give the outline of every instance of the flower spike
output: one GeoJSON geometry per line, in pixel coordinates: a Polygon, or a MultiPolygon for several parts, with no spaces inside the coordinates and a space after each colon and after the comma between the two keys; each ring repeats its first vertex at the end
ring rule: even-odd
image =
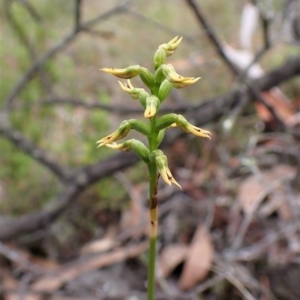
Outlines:
{"type": "Polygon", "coordinates": [[[126,79],[130,79],[139,75],[141,66],[137,65],[132,65],[134,66],[130,66],[124,69],[106,68],[99,69],[105,72],[113,75],[120,78],[126,79]]]}

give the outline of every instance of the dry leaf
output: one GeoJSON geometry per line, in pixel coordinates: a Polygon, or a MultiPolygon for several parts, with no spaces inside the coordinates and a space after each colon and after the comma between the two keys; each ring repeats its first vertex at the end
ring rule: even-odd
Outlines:
{"type": "Polygon", "coordinates": [[[253,175],[247,178],[240,184],[238,194],[238,200],[241,207],[244,213],[249,214],[254,212],[264,198],[269,194],[275,190],[278,189],[282,180],[293,177],[295,173],[295,169],[293,167],[285,165],[278,165],[270,170],[261,173],[261,176],[257,176],[253,175]]]}
{"type": "Polygon", "coordinates": [[[282,198],[276,194],[273,193],[273,194],[269,196],[269,198],[268,202],[262,205],[258,212],[261,217],[267,217],[269,216],[276,211],[277,211],[280,217],[280,219],[285,220],[290,220],[292,216],[292,211],[291,213],[290,207],[287,202],[282,201],[282,198]]]}
{"type": "MultiPolygon", "coordinates": [[[[291,123],[296,112],[289,100],[286,97],[280,90],[279,88],[275,87],[266,92],[262,93],[262,95],[267,103],[272,106],[281,120],[287,125],[291,123]]],[[[261,103],[257,101],[254,103],[259,116],[262,121],[267,122],[273,120],[273,116],[267,108],[261,103]]]]}
{"type": "Polygon", "coordinates": [[[108,229],[104,237],[101,239],[93,241],[85,245],[81,250],[81,254],[87,254],[98,253],[110,250],[116,244],[115,239],[116,233],[117,233],[115,225],[111,225],[108,229]]]}
{"type": "Polygon", "coordinates": [[[188,246],[181,244],[171,244],[164,248],[160,255],[159,259],[158,264],[159,267],[163,277],[165,277],[169,276],[172,271],[182,262],[183,262],[188,252],[188,246]]]}
{"type": "Polygon", "coordinates": [[[184,290],[190,289],[196,286],[198,282],[204,279],[208,273],[211,267],[213,259],[214,249],[209,232],[207,230],[203,225],[199,225],[194,235],[191,245],[187,254],[187,258],[179,281],[179,287],[184,290]]]}

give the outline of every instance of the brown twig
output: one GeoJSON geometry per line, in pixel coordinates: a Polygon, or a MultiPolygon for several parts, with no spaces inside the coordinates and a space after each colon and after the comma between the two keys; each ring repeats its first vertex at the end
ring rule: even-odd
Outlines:
{"type": "MultiPolygon", "coordinates": [[[[82,99],[74,98],[50,98],[48,99],[42,99],[36,102],[38,106],[39,105],[69,105],[77,107],[83,107],[87,109],[98,109],[107,111],[111,113],[120,114],[136,114],[145,112],[138,106],[119,106],[104,104],[97,101],[86,101],[82,99]]],[[[162,112],[168,112],[170,111],[179,113],[194,109],[200,105],[191,105],[183,104],[181,105],[171,106],[173,107],[167,106],[163,107],[159,110],[162,112]]]]}
{"type": "Polygon", "coordinates": [[[43,269],[36,265],[31,263],[30,261],[23,257],[16,251],[7,246],[1,242],[0,243],[0,254],[5,257],[11,261],[15,263],[19,266],[21,266],[24,270],[28,270],[36,274],[38,274],[40,275],[45,273],[43,269]]]}
{"type": "Polygon", "coordinates": [[[222,44],[221,43],[214,32],[213,28],[210,26],[207,20],[201,10],[199,6],[199,5],[196,4],[194,0],[186,0],[187,3],[191,8],[200,24],[201,24],[206,33],[207,37],[214,46],[217,52],[224,62],[226,64],[233,74],[233,75],[237,75],[239,73],[237,69],[231,62],[227,57],[223,50],[222,44]]]}
{"type": "MultiPolygon", "coordinates": [[[[201,25],[206,31],[205,31],[208,38],[215,47],[220,56],[223,60],[228,66],[235,75],[239,75],[239,71],[236,68],[227,57],[223,50],[222,45],[216,35],[212,28],[209,24],[203,13],[200,9],[198,5],[192,0],[186,0],[189,5],[192,9],[201,25]]],[[[278,114],[274,107],[267,102],[261,93],[261,89],[260,89],[254,84],[249,83],[245,82],[245,84],[250,92],[252,93],[254,97],[258,100],[267,108],[279,125],[281,129],[287,131],[287,128],[284,123],[278,115],[278,114]]],[[[256,57],[254,58],[253,63],[262,56],[269,47],[269,41],[267,37],[266,39],[265,45],[262,50],[262,51],[257,53],[256,57]]],[[[265,24],[265,31],[268,30],[268,23],[264,22],[265,24]]],[[[252,62],[250,65],[251,66],[252,62]]]]}
{"type": "Polygon", "coordinates": [[[80,30],[81,24],[81,8],[82,0],[75,0],[75,13],[74,28],[74,32],[78,32],[80,30]]]}
{"type": "Polygon", "coordinates": [[[48,154],[46,150],[39,149],[36,145],[29,140],[24,137],[22,133],[16,130],[8,123],[4,114],[2,113],[0,116],[1,117],[0,122],[0,134],[8,140],[22,151],[46,167],[55,175],[61,180],[66,181],[71,171],[66,167],[61,165],[56,161],[52,159],[50,154],[48,154]]]}
{"type": "Polygon", "coordinates": [[[20,2],[28,12],[33,19],[37,22],[41,24],[42,22],[43,24],[43,20],[42,18],[31,3],[29,1],[25,0],[18,0],[18,2],[20,2]]]}
{"type": "MultiPolygon", "coordinates": [[[[12,7],[13,1],[9,2],[4,1],[4,9],[6,16],[7,19],[10,24],[12,29],[13,29],[20,41],[26,49],[31,60],[34,60],[36,56],[36,51],[33,46],[29,39],[24,30],[24,27],[20,25],[12,12],[12,7]]],[[[42,82],[46,91],[51,94],[51,86],[49,78],[44,69],[41,65],[37,70],[41,76],[42,82]]],[[[21,1],[21,5],[22,3],[26,10],[27,9],[31,8],[32,12],[34,11],[33,9],[27,1],[21,1]]]]}
{"type": "Polygon", "coordinates": [[[119,170],[121,170],[132,165],[138,161],[136,157],[133,153],[127,154],[120,153],[93,165],[82,168],[82,169],[73,171],[72,177],[71,175],[66,183],[65,181],[62,191],[48,203],[45,207],[40,210],[15,219],[11,219],[7,221],[3,221],[0,228],[0,240],[9,240],[27,233],[29,233],[48,226],[74,201],[85,189],[100,179],[108,176],[119,170]]]}
{"type": "Polygon", "coordinates": [[[4,110],[9,110],[12,105],[15,98],[23,89],[33,76],[36,71],[48,60],[56,54],[67,46],[72,41],[77,37],[79,32],[85,29],[84,28],[92,26],[96,24],[97,22],[105,20],[112,15],[118,13],[122,12],[125,6],[133,0],[124,1],[115,7],[108,11],[83,24],[76,32],[73,30],[62,39],[54,46],[45,53],[34,60],[31,65],[19,80],[14,86],[4,102],[4,110]]]}

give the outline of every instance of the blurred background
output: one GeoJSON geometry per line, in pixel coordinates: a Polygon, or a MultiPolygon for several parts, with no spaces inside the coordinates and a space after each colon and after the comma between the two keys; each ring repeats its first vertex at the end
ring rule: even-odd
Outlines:
{"type": "MultiPolygon", "coordinates": [[[[174,90],[162,106],[163,112],[183,113],[192,123],[213,132],[212,140],[208,141],[170,128],[162,147],[168,157],[170,168],[183,190],[159,182],[159,225],[157,299],[247,300],[300,299],[300,129],[300,0],[224,1],[220,0],[108,1],[84,0],[1,0],[0,13],[0,71],[0,300],[81,299],[145,299],[147,268],[148,196],[147,173],[145,165],[139,162],[133,153],[119,153],[107,148],[96,149],[96,141],[115,130],[123,119],[143,117],[139,104],[120,89],[116,78],[98,70],[104,67],[121,68],[138,64],[153,70],[152,59],[157,47],[177,36],[184,36],[181,45],[168,60],[182,76],[202,77],[200,81],[186,89],[174,90]]],[[[138,78],[132,80],[134,86],[144,87],[138,78]]],[[[132,132],[129,137],[140,137],[132,132]]]]}

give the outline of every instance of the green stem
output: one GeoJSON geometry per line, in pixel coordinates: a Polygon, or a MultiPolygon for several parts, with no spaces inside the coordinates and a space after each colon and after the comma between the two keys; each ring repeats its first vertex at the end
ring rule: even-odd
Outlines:
{"type": "MultiPolygon", "coordinates": [[[[147,286],[148,300],[154,300],[155,290],[155,277],[156,255],[157,229],[157,222],[158,224],[157,215],[157,179],[158,181],[156,162],[150,162],[148,166],[150,178],[149,182],[150,210],[150,224],[149,247],[148,270],[148,284],[147,286]]],[[[151,135],[148,140],[149,144],[150,152],[157,149],[157,137],[158,133],[155,130],[156,116],[150,120],[151,131],[151,135]]]]}
{"type": "Polygon", "coordinates": [[[154,162],[149,165],[150,181],[150,224],[149,247],[148,270],[148,284],[147,288],[148,292],[148,300],[154,300],[155,286],[155,276],[156,254],[157,228],[157,175],[156,166],[154,162]]]}

